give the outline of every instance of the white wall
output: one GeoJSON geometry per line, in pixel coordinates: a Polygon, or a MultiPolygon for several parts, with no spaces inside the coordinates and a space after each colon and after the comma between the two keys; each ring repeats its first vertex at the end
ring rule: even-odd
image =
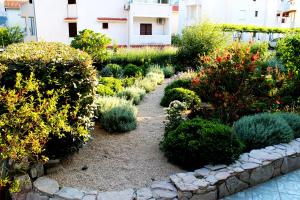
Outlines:
{"type": "Polygon", "coordinates": [[[171,21],[172,27],[172,34],[178,34],[179,32],[179,12],[177,11],[173,11],[172,14],[172,19],[171,17],[172,23],[171,21]]]}
{"type": "Polygon", "coordinates": [[[21,11],[18,9],[6,9],[7,21],[7,26],[11,27],[14,26],[18,26],[23,30],[25,30],[25,19],[21,17],[21,11]]]}

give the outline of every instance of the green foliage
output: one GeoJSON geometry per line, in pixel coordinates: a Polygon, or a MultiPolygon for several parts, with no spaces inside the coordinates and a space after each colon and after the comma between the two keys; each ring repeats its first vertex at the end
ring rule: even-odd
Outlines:
{"type": "Polygon", "coordinates": [[[157,83],[155,84],[157,84],[161,85],[164,81],[164,74],[162,68],[159,67],[161,66],[155,65],[151,65],[147,70],[146,78],[150,79],[152,81],[157,83]]]}
{"type": "Polygon", "coordinates": [[[268,43],[266,42],[256,42],[252,44],[250,50],[250,51],[252,54],[256,54],[259,53],[261,57],[263,57],[267,55],[269,50],[268,47],[269,49],[268,43]]]}
{"type": "Polygon", "coordinates": [[[137,66],[133,64],[129,64],[125,66],[124,71],[124,76],[127,77],[141,77],[143,74],[143,68],[137,66]]]}
{"type": "Polygon", "coordinates": [[[183,117],[183,112],[186,111],[186,104],[182,102],[176,100],[172,102],[171,102],[168,108],[167,109],[167,122],[165,126],[166,135],[169,131],[175,130],[184,120],[183,117]]]}
{"type": "Polygon", "coordinates": [[[130,131],[135,129],[137,125],[136,114],[137,116],[137,110],[135,106],[134,106],[129,102],[124,99],[123,99],[116,97],[100,97],[97,102],[98,108],[98,121],[99,119],[101,125],[106,131],[111,132],[118,132],[120,133],[130,131]]]}
{"type": "Polygon", "coordinates": [[[180,79],[176,80],[171,83],[165,88],[165,92],[168,92],[166,91],[171,90],[175,88],[179,88],[190,89],[191,87],[191,80],[189,79],[180,79]]]}
{"type": "Polygon", "coordinates": [[[115,91],[111,88],[108,86],[101,84],[100,83],[97,87],[97,94],[99,94],[101,96],[113,96],[115,95],[115,91]]]}
{"type": "Polygon", "coordinates": [[[202,56],[207,55],[214,51],[218,48],[221,48],[226,42],[226,38],[222,32],[221,28],[219,26],[206,22],[198,25],[188,27],[184,29],[182,37],[182,42],[179,48],[177,56],[178,60],[180,64],[194,69],[198,67],[201,63],[199,59],[202,56]]]}
{"type": "Polygon", "coordinates": [[[130,78],[126,78],[122,79],[123,85],[125,87],[130,87],[134,85],[137,80],[135,77],[128,77],[130,78]]]}
{"type": "Polygon", "coordinates": [[[122,67],[118,66],[120,65],[114,64],[109,64],[107,65],[101,70],[100,75],[103,77],[109,77],[122,78],[123,76],[123,72],[124,74],[122,67]]]}
{"type": "Polygon", "coordinates": [[[1,44],[4,48],[5,47],[9,45],[14,43],[18,43],[23,42],[24,36],[24,35],[20,27],[1,27],[0,30],[0,46],[1,44]]]}
{"type": "Polygon", "coordinates": [[[225,125],[205,120],[198,118],[185,121],[179,125],[177,129],[169,132],[165,135],[161,144],[162,149],[169,160],[186,168],[191,169],[196,169],[208,164],[229,164],[239,156],[242,150],[242,146],[235,135],[232,132],[231,128],[225,125]]]}
{"type": "Polygon", "coordinates": [[[80,49],[88,53],[93,59],[95,63],[100,64],[101,64],[107,60],[108,60],[110,56],[108,51],[107,50],[107,46],[111,43],[111,39],[109,39],[106,35],[99,33],[95,33],[95,32],[91,30],[86,29],[82,31],[74,38],[75,39],[71,42],[71,46],[77,49],[80,49]]]}
{"type": "Polygon", "coordinates": [[[288,113],[280,112],[275,114],[282,118],[286,121],[293,131],[294,133],[294,137],[296,138],[300,138],[300,116],[298,114],[294,113],[288,113]]]}
{"type": "Polygon", "coordinates": [[[144,48],[122,48],[120,49],[112,55],[110,62],[112,63],[116,63],[121,65],[124,66],[128,64],[133,64],[139,66],[141,66],[147,64],[164,64],[171,63],[174,61],[174,57],[176,56],[177,49],[173,47],[160,48],[156,48],[146,47],[144,48]]]}
{"type": "MultiPolygon", "coordinates": [[[[68,115],[68,122],[75,126],[83,120],[84,122],[84,127],[89,128],[93,127],[92,119],[94,115],[95,107],[94,103],[96,90],[96,70],[91,66],[92,62],[90,56],[83,52],[59,43],[33,42],[26,43],[14,44],[9,46],[4,53],[0,54],[0,62],[6,69],[0,77],[0,86],[9,89],[14,87],[16,78],[16,73],[21,73],[24,79],[28,79],[32,73],[35,74],[35,78],[40,82],[39,92],[44,98],[48,96],[48,91],[55,90],[62,90],[58,99],[58,110],[62,106],[68,104],[70,105],[69,113],[77,112],[77,116],[68,115]]],[[[47,143],[46,148],[46,154],[52,158],[65,156],[69,153],[76,151],[82,145],[84,138],[78,136],[77,132],[69,131],[61,133],[65,136],[61,138],[51,132],[50,139],[47,143]]]]}
{"type": "Polygon", "coordinates": [[[299,73],[300,67],[300,61],[298,58],[298,57],[300,54],[300,33],[296,33],[298,34],[289,34],[285,37],[279,40],[277,45],[276,48],[276,53],[278,58],[283,61],[283,63],[287,69],[288,70],[292,72],[299,73]]]}
{"type": "Polygon", "coordinates": [[[8,89],[4,87],[0,87],[0,128],[1,132],[0,143],[0,186],[10,185],[14,185],[13,180],[14,175],[21,173],[29,169],[16,166],[28,166],[33,163],[42,162],[47,162],[48,159],[45,153],[45,146],[52,136],[56,136],[59,138],[64,138],[66,133],[72,133],[74,139],[78,137],[87,139],[88,133],[83,123],[79,121],[75,124],[68,119],[78,117],[78,105],[73,111],[70,104],[63,104],[59,100],[65,89],[52,89],[44,92],[42,83],[35,78],[32,72],[27,80],[19,73],[17,73],[14,86],[8,89]]]}
{"type": "Polygon", "coordinates": [[[167,90],[164,96],[161,101],[161,106],[168,107],[171,102],[177,100],[186,103],[187,108],[190,109],[199,106],[201,102],[200,98],[192,91],[187,89],[181,88],[173,88],[175,89],[167,90]]]}
{"type": "Polygon", "coordinates": [[[181,46],[182,42],[182,40],[179,34],[172,34],[171,40],[171,44],[174,46],[178,47],[181,46]]]}
{"type": "Polygon", "coordinates": [[[147,78],[141,79],[143,80],[138,80],[135,84],[136,87],[142,88],[148,93],[155,90],[156,86],[157,86],[157,82],[152,80],[152,79],[145,77],[147,78]]]}
{"type": "Polygon", "coordinates": [[[107,86],[105,87],[108,88],[111,90],[115,93],[117,93],[123,90],[122,81],[122,80],[112,77],[101,77],[100,79],[99,77],[99,82],[98,89],[99,91],[99,86],[101,91],[103,87],[101,85],[107,86]]]}
{"type": "Polygon", "coordinates": [[[175,74],[175,70],[174,67],[173,67],[170,65],[167,66],[162,68],[165,78],[170,78],[175,74]]]}
{"type": "Polygon", "coordinates": [[[276,115],[269,113],[261,113],[254,115],[250,116],[246,116],[242,118],[234,124],[234,130],[238,137],[246,146],[246,150],[258,149],[277,144],[290,142],[294,137],[292,128],[289,125],[283,118],[278,115],[276,115]]]}
{"type": "Polygon", "coordinates": [[[144,89],[135,87],[127,87],[129,88],[125,88],[122,92],[118,93],[118,96],[132,102],[132,103],[136,105],[140,104],[141,100],[142,101],[146,94],[146,91],[144,89]]]}

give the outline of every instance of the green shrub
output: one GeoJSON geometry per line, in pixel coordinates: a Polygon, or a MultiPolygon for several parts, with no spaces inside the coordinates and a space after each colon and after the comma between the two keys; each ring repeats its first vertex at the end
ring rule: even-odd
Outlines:
{"type": "Polygon", "coordinates": [[[23,32],[20,27],[1,27],[0,30],[0,45],[3,47],[5,47],[9,45],[14,43],[18,43],[23,42],[24,36],[23,32]]]}
{"type": "Polygon", "coordinates": [[[165,88],[165,92],[168,92],[166,91],[171,90],[175,88],[179,88],[190,89],[191,87],[191,80],[189,79],[180,79],[176,80],[171,83],[165,88]]]}
{"type": "Polygon", "coordinates": [[[183,116],[183,112],[186,111],[186,104],[177,100],[173,101],[172,101],[169,106],[166,110],[167,110],[167,122],[165,126],[165,130],[166,134],[170,131],[174,130],[184,121],[183,116]]]}
{"type": "Polygon", "coordinates": [[[173,76],[175,74],[175,70],[174,67],[173,67],[169,65],[167,66],[163,68],[162,68],[165,78],[169,78],[173,76]]]}
{"type": "MultiPolygon", "coordinates": [[[[94,103],[96,91],[96,86],[97,80],[96,75],[96,71],[92,66],[92,61],[89,55],[83,52],[59,43],[33,42],[28,43],[23,43],[10,45],[0,56],[0,63],[7,67],[0,80],[0,86],[8,89],[14,87],[16,77],[16,73],[21,73],[24,79],[28,79],[32,73],[35,74],[35,78],[41,83],[39,90],[43,98],[47,97],[49,91],[58,89],[63,91],[58,100],[58,105],[70,104],[68,122],[75,126],[84,119],[84,127],[89,128],[93,127],[92,119],[94,115],[95,107],[94,103]],[[77,113],[77,117],[72,116],[72,113],[77,113]]],[[[46,146],[46,154],[50,157],[62,157],[77,150],[86,138],[78,135],[76,132],[69,131],[65,131],[62,138],[50,133],[50,139],[46,146]]]]}
{"type": "Polygon", "coordinates": [[[229,164],[239,156],[242,150],[242,146],[235,135],[232,132],[231,128],[225,125],[205,120],[198,118],[185,121],[179,125],[176,130],[168,132],[164,137],[161,143],[161,147],[168,159],[172,162],[189,169],[196,169],[208,164],[229,164]]]}
{"type": "Polygon", "coordinates": [[[114,96],[115,94],[114,90],[111,88],[105,85],[101,84],[100,83],[97,87],[97,94],[99,94],[101,96],[114,96]]]}
{"type": "Polygon", "coordinates": [[[178,47],[182,44],[182,40],[179,34],[172,34],[171,40],[171,44],[174,46],[178,47]]]}
{"type": "Polygon", "coordinates": [[[133,64],[129,64],[125,66],[124,71],[124,76],[127,77],[141,77],[143,74],[143,70],[142,68],[137,66],[133,64]]]}
{"type": "Polygon", "coordinates": [[[129,77],[131,78],[126,78],[122,79],[123,86],[126,87],[131,87],[132,86],[136,83],[137,79],[134,77],[129,77]]]}
{"type": "Polygon", "coordinates": [[[133,101],[131,102],[136,105],[140,104],[141,100],[142,101],[146,94],[146,91],[144,89],[135,87],[127,87],[129,88],[125,88],[122,92],[118,93],[118,96],[125,99],[129,101],[133,101]]]}
{"type": "Polygon", "coordinates": [[[259,53],[261,57],[263,57],[267,55],[269,50],[268,47],[269,49],[268,43],[266,42],[255,42],[251,45],[250,52],[254,54],[255,54],[259,53]]]}
{"type": "Polygon", "coordinates": [[[246,116],[242,118],[234,124],[234,130],[238,137],[245,145],[247,150],[263,148],[269,146],[282,143],[286,143],[290,142],[293,138],[293,131],[287,122],[282,118],[280,116],[269,113],[263,113],[250,116],[246,116]]]}
{"type": "Polygon", "coordinates": [[[123,90],[122,81],[122,80],[112,77],[103,77],[99,78],[99,85],[103,85],[108,87],[109,88],[115,93],[117,93],[123,90]]]}
{"type": "Polygon", "coordinates": [[[195,69],[196,67],[201,65],[199,57],[209,54],[217,49],[222,47],[227,41],[220,27],[216,25],[206,22],[198,25],[186,27],[183,31],[181,43],[178,51],[177,58],[179,63],[187,68],[191,68],[195,69]]]}
{"type": "Polygon", "coordinates": [[[152,81],[153,82],[154,82],[159,85],[161,85],[164,81],[164,74],[151,72],[149,73],[147,73],[146,78],[152,81]]]}
{"type": "Polygon", "coordinates": [[[157,82],[152,80],[152,79],[145,77],[147,78],[141,79],[143,80],[138,80],[135,85],[137,87],[145,89],[146,92],[148,93],[152,91],[154,91],[157,86],[157,82]]]}
{"type": "Polygon", "coordinates": [[[286,121],[293,131],[294,133],[294,137],[296,138],[300,138],[300,116],[298,114],[294,113],[286,113],[280,112],[275,114],[279,116],[282,118],[286,121]]]}
{"type": "Polygon", "coordinates": [[[161,101],[161,106],[168,107],[171,102],[177,100],[186,103],[187,108],[190,109],[193,107],[196,107],[200,105],[201,101],[199,97],[192,91],[187,89],[181,88],[173,88],[175,89],[168,90],[165,94],[161,101]]]}
{"type": "Polygon", "coordinates": [[[111,43],[111,39],[106,36],[106,35],[99,33],[95,33],[95,32],[91,30],[86,29],[82,31],[74,38],[75,39],[71,42],[71,46],[77,49],[80,49],[86,52],[93,58],[94,62],[98,64],[102,64],[104,62],[109,59],[110,56],[108,51],[107,50],[107,46],[111,43]]]}
{"type": "Polygon", "coordinates": [[[118,49],[118,51],[112,55],[110,62],[112,63],[116,63],[121,65],[124,66],[128,64],[133,64],[139,66],[141,66],[147,64],[165,64],[174,62],[174,58],[176,55],[177,49],[173,47],[167,47],[162,49],[158,48],[144,47],[146,48],[122,48],[118,49]]]}
{"type": "Polygon", "coordinates": [[[119,65],[115,64],[109,64],[107,65],[101,70],[100,75],[103,77],[109,77],[122,78],[123,76],[123,70],[119,65]]]}
{"type": "Polygon", "coordinates": [[[283,38],[279,40],[277,45],[276,48],[276,53],[278,58],[283,61],[283,63],[285,66],[289,71],[298,73],[300,69],[300,61],[298,58],[300,54],[300,33],[296,33],[298,34],[289,34],[283,38]]]}
{"type": "Polygon", "coordinates": [[[118,132],[120,133],[130,131],[135,129],[137,125],[137,110],[135,106],[134,106],[129,102],[124,99],[119,98],[115,97],[100,97],[97,102],[98,108],[98,118],[102,127],[107,131],[110,132],[118,132]]]}

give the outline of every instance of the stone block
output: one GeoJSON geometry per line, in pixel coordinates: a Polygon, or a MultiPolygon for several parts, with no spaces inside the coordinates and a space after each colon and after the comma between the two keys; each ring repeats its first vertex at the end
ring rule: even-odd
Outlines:
{"type": "Polygon", "coordinates": [[[81,191],[75,188],[67,187],[63,187],[62,189],[55,193],[55,197],[64,199],[69,200],[80,200],[84,197],[84,193],[81,191]]]}
{"type": "Polygon", "coordinates": [[[33,184],[35,189],[38,191],[47,195],[53,196],[54,194],[55,193],[59,191],[59,186],[58,182],[52,179],[45,177],[39,177],[33,184]]]}
{"type": "Polygon", "coordinates": [[[262,183],[272,178],[274,171],[274,169],[272,165],[269,165],[265,166],[259,167],[253,170],[250,175],[250,183],[252,186],[255,185],[262,183]]]}

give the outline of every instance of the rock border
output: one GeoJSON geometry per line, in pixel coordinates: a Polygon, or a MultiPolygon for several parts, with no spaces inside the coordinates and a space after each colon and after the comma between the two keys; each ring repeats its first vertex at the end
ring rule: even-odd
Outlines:
{"type": "MultiPolygon", "coordinates": [[[[180,173],[170,176],[168,181],[154,181],[148,188],[131,189],[120,191],[107,192],[89,191],[85,191],[74,188],[67,187],[59,188],[57,181],[44,177],[40,177],[28,186],[28,184],[22,187],[27,189],[20,193],[17,199],[26,200],[215,200],[220,199],[269,180],[273,178],[287,173],[300,168],[300,138],[286,144],[282,144],[271,146],[258,150],[252,150],[251,152],[242,154],[236,162],[230,165],[218,165],[216,166],[208,165],[193,172],[180,173]],[[33,187],[32,191],[28,193],[30,187],[33,187]]],[[[23,177],[23,179],[28,180],[28,178],[23,177]]]]}

